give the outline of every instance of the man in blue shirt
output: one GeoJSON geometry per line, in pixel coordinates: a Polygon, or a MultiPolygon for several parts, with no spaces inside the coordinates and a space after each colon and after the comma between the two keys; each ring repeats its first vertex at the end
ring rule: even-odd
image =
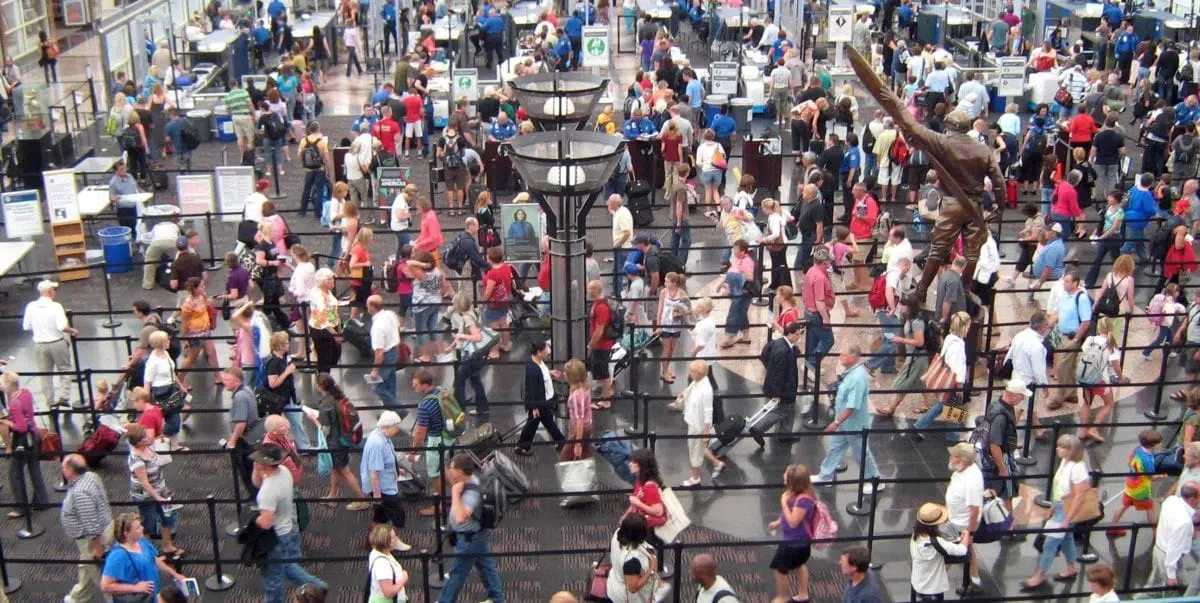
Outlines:
{"type": "Polygon", "coordinates": [[[1047,232],[1050,237],[1042,251],[1037,257],[1033,266],[1033,274],[1038,279],[1033,288],[1035,291],[1029,293],[1028,300],[1031,304],[1034,300],[1035,292],[1040,289],[1047,281],[1055,281],[1061,278],[1064,270],[1066,251],[1062,236],[1063,231],[1062,224],[1055,222],[1047,232]]]}
{"type": "Polygon", "coordinates": [[[450,504],[446,523],[451,530],[455,556],[451,565],[448,577],[440,593],[438,603],[453,603],[457,602],[473,567],[477,568],[487,593],[487,600],[493,603],[505,603],[505,598],[496,563],[490,551],[490,536],[492,529],[483,524],[483,510],[482,483],[477,474],[478,466],[469,453],[459,453],[452,458],[447,469],[447,477],[453,484],[450,491],[450,504]]]}
{"type": "Polygon", "coordinates": [[[371,129],[379,119],[372,104],[364,104],[362,114],[353,121],[350,129],[352,133],[370,132],[371,129]]]}
{"type": "Polygon", "coordinates": [[[583,24],[589,26],[595,24],[597,14],[596,9],[591,3],[584,1],[572,14],[577,16],[582,20],[583,24]]]}
{"type": "Polygon", "coordinates": [[[1135,254],[1139,262],[1144,262],[1147,256],[1144,245],[1145,231],[1149,221],[1157,214],[1157,207],[1150,187],[1154,185],[1155,177],[1148,172],[1138,177],[1138,181],[1129,193],[1129,198],[1124,217],[1125,231],[1125,242],[1120,250],[1121,254],[1135,254]]]}
{"type": "MultiPolygon", "coordinates": [[[[401,419],[396,412],[389,410],[382,412],[374,428],[365,439],[360,466],[360,477],[363,491],[370,497],[374,498],[386,519],[399,531],[405,524],[405,514],[398,491],[398,471],[392,438],[400,432],[401,419]]],[[[398,550],[409,550],[412,546],[402,543],[398,550]]]]}
{"type": "MultiPolygon", "coordinates": [[[[438,451],[439,445],[451,446],[455,438],[444,436],[445,422],[441,410],[440,399],[441,389],[435,386],[433,372],[423,368],[415,372],[412,379],[412,387],[421,397],[416,410],[416,423],[412,432],[412,448],[426,448],[425,458],[427,473],[432,480],[431,493],[441,493],[441,476],[446,454],[446,450],[438,451]]],[[[421,517],[432,517],[436,511],[435,506],[431,504],[418,511],[421,517]]],[[[417,452],[408,454],[409,463],[415,463],[418,459],[417,452]]],[[[364,482],[364,489],[368,486],[364,482]]]]}
{"type": "Polygon", "coordinates": [[[272,0],[272,2],[268,5],[267,10],[271,20],[271,24],[272,34],[277,33],[278,26],[287,12],[287,8],[282,0],[272,0]]]}
{"type": "Polygon", "coordinates": [[[652,121],[644,116],[640,110],[635,110],[631,118],[626,121],[623,127],[623,133],[626,139],[632,140],[644,136],[653,136],[657,131],[652,121]]]}
{"type": "Polygon", "coordinates": [[[492,123],[489,129],[489,140],[501,142],[513,137],[517,132],[515,124],[509,119],[506,113],[501,112],[497,117],[496,121],[492,123]]]}
{"type": "Polygon", "coordinates": [[[1118,26],[1122,19],[1123,13],[1120,7],[1113,0],[1106,0],[1103,6],[1102,13],[1102,17],[1108,20],[1109,24],[1114,27],[1118,26]]]}
{"type": "Polygon", "coordinates": [[[794,47],[791,41],[788,37],[786,31],[780,30],[778,38],[773,44],[768,58],[770,62],[775,62],[784,56],[785,52],[794,47]]]}
{"type": "MultiPolygon", "coordinates": [[[[846,138],[846,145],[839,168],[839,179],[843,186],[843,204],[847,211],[853,206],[854,202],[852,191],[854,185],[860,179],[862,158],[859,149],[859,142],[857,134],[850,132],[846,138]]],[[[848,222],[848,212],[845,218],[848,222]]]]}
{"type": "Polygon", "coordinates": [[[1067,272],[1063,277],[1063,295],[1058,297],[1056,306],[1047,308],[1051,315],[1051,322],[1057,324],[1058,330],[1062,335],[1059,345],[1054,354],[1054,368],[1057,381],[1060,386],[1067,386],[1055,390],[1055,396],[1048,404],[1049,410],[1056,410],[1062,406],[1064,400],[1078,400],[1075,386],[1076,382],[1076,370],[1083,341],[1086,339],[1093,316],[1093,307],[1091,298],[1081,285],[1079,278],[1074,272],[1067,272]]]}
{"type": "Polygon", "coordinates": [[[264,55],[265,51],[270,45],[271,35],[270,29],[266,25],[266,21],[260,18],[252,32],[252,36],[254,40],[254,56],[259,69],[263,68],[265,64],[265,59],[264,55]]]}
{"type": "Polygon", "coordinates": [[[394,91],[394,84],[389,81],[384,84],[382,89],[378,91],[373,95],[372,102],[375,105],[381,105],[388,102],[393,97],[394,91]]]}
{"type": "Polygon", "coordinates": [[[718,115],[714,117],[712,122],[708,127],[713,130],[717,142],[728,152],[732,145],[732,137],[737,127],[736,121],[729,114],[730,106],[727,104],[721,107],[718,115]]]}
{"type": "Polygon", "coordinates": [[[703,85],[696,76],[696,73],[690,68],[685,68],[683,72],[683,77],[685,84],[685,93],[688,97],[688,105],[695,111],[700,111],[705,92],[703,85]]]}
{"type": "Polygon", "coordinates": [[[183,141],[182,131],[187,124],[187,118],[181,115],[176,107],[170,107],[167,112],[168,116],[168,120],[164,129],[164,135],[170,139],[174,148],[174,153],[180,165],[186,167],[190,168],[190,157],[191,151],[183,141]]]}
{"type": "Polygon", "coordinates": [[[383,20],[383,30],[384,54],[390,54],[390,48],[389,39],[396,40],[397,52],[401,52],[403,48],[397,37],[397,9],[394,0],[387,0],[382,8],[380,14],[383,20]]]}
{"type": "Polygon", "coordinates": [[[1200,117],[1200,103],[1195,95],[1189,95],[1183,102],[1179,103],[1175,106],[1176,118],[1176,127],[1180,127],[1195,124],[1200,117]]]}
{"type": "Polygon", "coordinates": [[[554,47],[554,52],[557,57],[556,69],[563,72],[570,71],[572,64],[572,58],[573,52],[571,40],[565,34],[561,27],[556,32],[558,39],[554,47]]]}
{"type": "Polygon", "coordinates": [[[476,20],[477,25],[484,35],[484,48],[486,56],[486,68],[492,68],[494,54],[496,64],[500,64],[504,59],[503,54],[503,45],[504,19],[497,15],[488,15],[476,20]]]}
{"type": "Polygon", "coordinates": [[[580,17],[577,12],[569,16],[563,25],[563,29],[570,41],[571,49],[571,55],[570,66],[573,68],[578,66],[581,61],[582,45],[582,29],[584,25],[584,21],[580,17]]]}
{"type": "Polygon", "coordinates": [[[1121,72],[1121,81],[1128,81],[1132,64],[1133,56],[1135,50],[1140,41],[1139,37],[1134,31],[1134,27],[1132,23],[1126,21],[1124,30],[1117,35],[1114,45],[1114,51],[1116,55],[1119,68],[1121,72]]]}
{"type": "MultiPolygon", "coordinates": [[[[881,476],[869,446],[862,459],[862,431],[871,427],[872,421],[869,400],[869,373],[861,357],[861,348],[856,344],[845,345],[839,356],[839,363],[844,368],[835,398],[835,420],[826,427],[825,432],[832,434],[827,455],[821,464],[819,474],[812,479],[813,483],[829,482],[834,479],[836,469],[848,449],[852,451],[858,463],[865,464],[864,477],[868,479],[881,476]]],[[[863,484],[864,493],[871,494],[873,490],[869,484],[863,484]]],[[[884,489],[882,483],[878,489],[884,489]]]]}

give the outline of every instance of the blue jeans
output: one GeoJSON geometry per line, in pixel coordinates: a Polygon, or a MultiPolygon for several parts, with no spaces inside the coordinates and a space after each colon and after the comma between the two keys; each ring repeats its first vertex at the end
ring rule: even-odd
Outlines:
{"type": "Polygon", "coordinates": [[[373,385],[372,389],[378,396],[384,405],[400,412],[397,396],[397,387],[396,368],[398,359],[399,347],[394,347],[384,352],[379,374],[381,381],[373,385]]]}
{"type": "Polygon", "coordinates": [[[344,235],[340,232],[332,232],[331,245],[328,258],[327,259],[327,267],[331,269],[335,268],[336,263],[343,255],[341,245],[342,239],[344,235]]]}
{"type": "Polygon", "coordinates": [[[472,534],[458,534],[454,552],[458,556],[453,559],[449,572],[449,576],[441,591],[438,603],[456,603],[473,566],[478,571],[487,591],[488,598],[495,603],[504,603],[505,599],[496,564],[490,552],[489,540],[491,531],[486,529],[472,534]]]}
{"type": "MultiPolygon", "coordinates": [[[[267,153],[266,156],[267,160],[273,164],[281,166],[283,164],[281,150],[286,144],[286,139],[282,138],[265,138],[265,144],[267,153]]],[[[273,172],[271,177],[274,177],[273,172]]]]}
{"type": "Polygon", "coordinates": [[[438,306],[421,306],[413,308],[414,325],[414,329],[417,333],[417,339],[418,345],[423,345],[434,340],[435,336],[434,332],[437,328],[438,316],[438,306]]]}
{"type": "Polygon", "coordinates": [[[680,231],[672,229],[670,241],[670,247],[671,253],[677,257],[685,266],[686,264],[692,242],[690,224],[685,220],[680,231]]]}
{"type": "MultiPolygon", "coordinates": [[[[1075,565],[1078,556],[1073,534],[1069,532],[1060,532],[1062,533],[1047,534],[1042,552],[1039,557],[1038,568],[1044,572],[1048,572],[1060,548],[1069,565],[1075,565]]],[[[1061,501],[1053,501],[1053,520],[1061,522],[1065,520],[1065,511],[1061,501]]]]}
{"type": "MultiPolygon", "coordinates": [[[[944,408],[944,400],[940,394],[935,404],[927,411],[913,424],[913,428],[923,430],[933,426],[935,422],[939,419],[944,408]]],[[[959,434],[955,432],[946,432],[946,441],[955,443],[959,441],[959,434]]]]}
{"type": "Polygon", "coordinates": [[[1145,358],[1149,358],[1153,350],[1160,346],[1167,346],[1168,349],[1164,349],[1164,353],[1168,353],[1169,345],[1171,342],[1172,331],[1170,327],[1165,324],[1158,327],[1158,333],[1154,340],[1141,352],[1145,358]]]}
{"type": "Polygon", "coordinates": [[[1143,239],[1145,235],[1145,227],[1137,228],[1130,226],[1126,226],[1125,237],[1125,242],[1120,251],[1123,254],[1134,253],[1139,263],[1144,262],[1147,258],[1143,239]]]}
{"type": "Polygon", "coordinates": [[[291,436],[299,449],[303,450],[311,448],[310,439],[304,427],[304,414],[299,405],[294,402],[284,408],[284,415],[287,419],[291,428],[291,436]]]}
{"type": "Polygon", "coordinates": [[[396,255],[398,259],[401,255],[400,250],[411,242],[411,237],[406,229],[396,232],[397,240],[397,246],[396,255]]]}
{"type": "Polygon", "coordinates": [[[313,211],[319,215],[321,210],[322,202],[320,198],[328,184],[326,174],[324,169],[312,169],[307,171],[304,182],[302,194],[300,201],[299,216],[304,217],[310,202],[313,207],[313,211]]]}
{"type": "Polygon", "coordinates": [[[614,254],[613,269],[614,273],[612,279],[612,296],[618,299],[621,295],[622,284],[625,280],[624,266],[626,258],[629,253],[629,249],[615,249],[614,254]]]}
{"type": "Polygon", "coordinates": [[[827,455],[820,465],[820,477],[827,479],[832,479],[848,448],[853,453],[857,462],[861,464],[865,463],[865,471],[864,476],[868,479],[880,476],[874,457],[869,447],[866,451],[866,457],[862,459],[862,446],[863,434],[853,432],[849,433],[837,433],[831,437],[827,455]]]}
{"type": "Polygon", "coordinates": [[[161,534],[161,529],[164,528],[173,532],[177,522],[175,513],[167,514],[160,503],[152,499],[142,502],[137,503],[138,513],[144,528],[144,531],[147,536],[161,534]]]}
{"type": "Polygon", "coordinates": [[[831,349],[834,342],[834,336],[832,327],[825,326],[819,313],[805,311],[805,319],[808,324],[805,342],[805,351],[806,361],[814,370],[820,359],[831,349]]]}
{"type": "Polygon", "coordinates": [[[1063,231],[1060,237],[1065,242],[1070,239],[1074,232],[1074,219],[1062,215],[1052,211],[1050,214],[1051,222],[1061,225],[1063,231]]]}
{"type": "MultiPolygon", "coordinates": [[[[865,363],[868,368],[874,370],[881,370],[886,373],[895,373],[895,355],[897,351],[897,345],[884,336],[882,344],[876,355],[870,357],[865,363]]],[[[878,310],[876,314],[884,335],[891,333],[899,336],[901,323],[895,316],[890,314],[885,310],[878,310]]]]}
{"type": "Polygon", "coordinates": [[[1051,212],[1051,202],[1053,193],[1053,189],[1048,189],[1044,187],[1040,189],[1041,193],[1041,212],[1043,216],[1050,216],[1051,212]]]}
{"type": "MultiPolygon", "coordinates": [[[[296,584],[314,584],[324,589],[328,588],[326,583],[308,573],[295,562],[289,563],[270,563],[262,567],[261,572],[266,603],[284,603],[284,584],[285,578],[296,584]]],[[[285,559],[298,559],[301,555],[300,534],[298,529],[290,533],[277,536],[278,541],[268,554],[267,559],[271,561],[285,559]]]]}
{"type": "Polygon", "coordinates": [[[483,360],[472,361],[468,358],[464,358],[458,365],[458,370],[455,374],[454,385],[455,395],[460,404],[465,404],[466,398],[466,386],[469,381],[475,393],[474,405],[479,413],[489,413],[489,407],[485,387],[481,377],[483,366],[483,360]]]}

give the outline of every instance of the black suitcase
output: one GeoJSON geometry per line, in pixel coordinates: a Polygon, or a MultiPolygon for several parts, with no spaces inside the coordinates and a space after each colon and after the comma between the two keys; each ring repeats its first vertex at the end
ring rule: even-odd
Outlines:
{"type": "Polygon", "coordinates": [[[745,418],[737,414],[731,414],[720,424],[716,431],[716,437],[709,442],[709,450],[715,455],[719,457],[724,457],[728,450],[740,440],[744,431],[746,423],[745,418]]]}
{"type": "Polygon", "coordinates": [[[644,198],[648,199],[652,188],[648,182],[643,180],[635,180],[628,184],[627,195],[631,204],[635,198],[644,198]]]}
{"type": "Polygon", "coordinates": [[[362,323],[352,320],[347,320],[344,326],[342,334],[344,343],[349,344],[359,351],[364,358],[369,357],[373,358],[374,352],[370,343],[370,323],[362,323]]]}
{"type": "Polygon", "coordinates": [[[648,193],[640,196],[629,195],[629,208],[632,214],[634,225],[637,228],[646,228],[651,226],[654,220],[653,209],[650,198],[648,193]]]}
{"type": "Polygon", "coordinates": [[[254,167],[256,163],[256,153],[254,148],[247,148],[247,150],[242,154],[241,159],[241,166],[254,167]]]}

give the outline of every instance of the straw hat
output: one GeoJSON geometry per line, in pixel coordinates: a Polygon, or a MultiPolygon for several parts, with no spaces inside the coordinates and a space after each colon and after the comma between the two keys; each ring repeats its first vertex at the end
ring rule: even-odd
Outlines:
{"type": "Polygon", "coordinates": [[[925,503],[920,508],[918,512],[918,522],[927,526],[933,526],[940,525],[948,520],[948,512],[945,506],[934,503],[925,503]]]}

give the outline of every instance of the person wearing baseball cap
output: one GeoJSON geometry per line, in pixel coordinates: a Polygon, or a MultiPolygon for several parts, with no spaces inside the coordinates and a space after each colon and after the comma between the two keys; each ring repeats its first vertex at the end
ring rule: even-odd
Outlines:
{"type": "MultiPolygon", "coordinates": [[[[1062,278],[1065,267],[1066,251],[1063,239],[1063,225],[1059,222],[1054,222],[1046,232],[1049,237],[1042,250],[1035,259],[1032,270],[1037,279],[1028,297],[1028,302],[1033,303],[1036,290],[1040,289],[1048,281],[1055,281],[1062,278]]],[[[1054,309],[1047,309],[1053,313],[1054,309]]]]}
{"type": "Polygon", "coordinates": [[[1003,392],[998,399],[992,399],[978,429],[983,428],[986,423],[987,437],[983,456],[978,460],[984,475],[986,488],[991,489],[1002,499],[1011,513],[1012,507],[1012,498],[1017,494],[1017,485],[1013,475],[1015,468],[1013,457],[1018,445],[1018,425],[1015,411],[1016,407],[1033,395],[1026,383],[1020,376],[1015,375],[1007,381],[1003,392]]]}
{"type": "Polygon", "coordinates": [[[54,401],[53,406],[69,406],[71,387],[72,357],[66,335],[78,336],[78,331],[69,325],[64,308],[56,299],[59,283],[42,279],[37,286],[39,297],[26,305],[23,320],[23,329],[32,333],[37,360],[37,370],[45,374],[41,377],[44,399],[54,401]],[[57,388],[53,382],[52,371],[57,372],[57,388]]]}
{"type": "MultiPolygon", "coordinates": [[[[273,529],[278,540],[266,557],[270,560],[295,559],[301,557],[300,529],[295,498],[295,486],[291,472],[281,467],[287,455],[284,448],[266,443],[249,455],[253,465],[252,480],[259,489],[256,500],[258,511],[255,520],[257,527],[263,530],[273,529]]],[[[314,584],[324,589],[327,585],[294,562],[268,563],[262,566],[261,571],[265,600],[269,603],[284,603],[284,577],[297,584],[314,584]]]]}

